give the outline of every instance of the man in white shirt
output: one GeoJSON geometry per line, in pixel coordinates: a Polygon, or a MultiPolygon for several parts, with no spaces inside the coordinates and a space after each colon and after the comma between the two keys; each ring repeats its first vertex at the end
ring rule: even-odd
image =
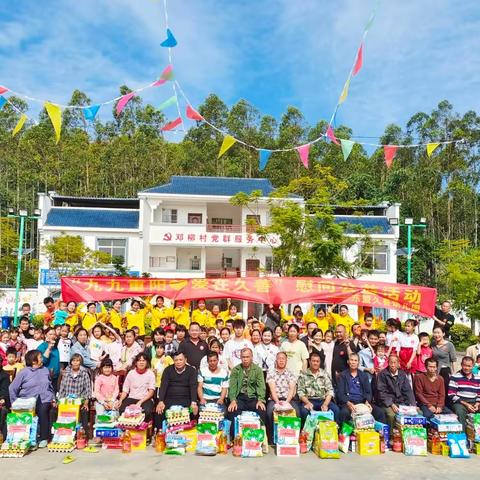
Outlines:
{"type": "Polygon", "coordinates": [[[253,353],[254,349],[252,343],[248,340],[244,338],[245,321],[241,320],[235,320],[233,323],[234,337],[230,340],[225,343],[223,354],[227,362],[229,369],[232,370],[235,366],[240,364],[241,360],[240,356],[241,352],[244,348],[249,348],[253,353]]]}

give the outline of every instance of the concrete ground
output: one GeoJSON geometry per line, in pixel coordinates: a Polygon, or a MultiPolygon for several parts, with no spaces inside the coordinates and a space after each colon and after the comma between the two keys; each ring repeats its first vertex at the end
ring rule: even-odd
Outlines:
{"type": "Polygon", "coordinates": [[[66,465],[61,464],[65,454],[49,453],[45,450],[34,452],[21,459],[0,459],[1,478],[11,480],[24,479],[39,480],[109,480],[159,478],[167,475],[169,479],[182,480],[194,479],[199,480],[247,480],[252,478],[256,480],[261,476],[266,480],[294,480],[299,479],[306,480],[317,478],[336,480],[340,474],[346,479],[363,480],[429,479],[436,480],[450,479],[467,480],[479,480],[480,456],[473,455],[468,459],[453,459],[438,456],[416,457],[408,457],[398,453],[388,452],[384,455],[365,457],[352,453],[343,456],[338,460],[322,460],[312,453],[296,458],[278,458],[271,452],[262,458],[245,459],[233,457],[231,453],[214,457],[199,457],[188,453],[183,457],[175,457],[158,454],[150,447],[146,451],[127,454],[111,450],[101,450],[97,453],[73,452],[76,461],[66,465]]]}

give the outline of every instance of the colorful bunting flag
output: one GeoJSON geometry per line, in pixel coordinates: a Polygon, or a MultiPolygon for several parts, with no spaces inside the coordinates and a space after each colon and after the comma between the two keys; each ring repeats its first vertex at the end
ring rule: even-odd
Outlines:
{"type": "Polygon", "coordinates": [[[85,119],[89,121],[93,121],[95,118],[101,106],[102,105],[96,104],[98,105],[94,105],[82,108],[84,115],[85,119]]]}
{"type": "Polygon", "coordinates": [[[0,95],[5,93],[9,91],[10,90],[6,87],[2,86],[0,86],[0,95]]]}
{"type": "Polygon", "coordinates": [[[399,146],[391,145],[384,145],[383,149],[384,149],[385,162],[387,166],[387,168],[390,168],[397,151],[398,147],[399,146]]]}
{"type": "Polygon", "coordinates": [[[161,128],[161,131],[168,131],[172,130],[182,123],[182,121],[181,117],[179,117],[174,120],[168,123],[161,128]]]}
{"type": "Polygon", "coordinates": [[[333,129],[330,124],[329,126],[326,133],[327,137],[334,143],[338,145],[340,145],[340,144],[334,133],[333,129]]]}
{"type": "Polygon", "coordinates": [[[375,19],[376,13],[374,12],[371,16],[367,23],[365,27],[364,32],[368,32],[368,31],[371,27],[375,19]]]}
{"type": "Polygon", "coordinates": [[[340,139],[342,152],[344,157],[345,162],[347,160],[350,154],[355,143],[354,141],[344,139],[340,139]]]}
{"type": "Polygon", "coordinates": [[[296,148],[297,151],[299,155],[301,161],[304,166],[304,167],[308,169],[309,161],[309,154],[310,144],[306,144],[304,145],[296,148]]]}
{"type": "Polygon", "coordinates": [[[177,100],[177,99],[176,95],[174,95],[159,105],[158,109],[161,110],[165,109],[170,106],[176,104],[177,100]]]}
{"type": "Polygon", "coordinates": [[[192,107],[189,105],[187,105],[186,110],[186,114],[187,118],[194,120],[201,121],[205,120],[204,119],[202,115],[192,107]]]}
{"type": "Polygon", "coordinates": [[[62,112],[60,106],[49,102],[45,102],[44,106],[49,116],[53,126],[55,133],[56,139],[56,143],[58,143],[60,139],[61,132],[62,118],[62,112]]]}
{"type": "Polygon", "coordinates": [[[350,82],[350,78],[348,78],[343,88],[341,95],[340,94],[339,104],[341,104],[344,102],[348,95],[349,88],[350,82]]]}
{"type": "Polygon", "coordinates": [[[28,117],[24,114],[22,114],[17,124],[13,130],[12,133],[12,137],[14,137],[22,128],[26,121],[28,117]]]}
{"type": "Polygon", "coordinates": [[[363,64],[363,43],[362,43],[359,48],[356,59],[354,67],[352,73],[353,76],[357,75],[361,69],[363,64]]]}
{"type": "Polygon", "coordinates": [[[1,110],[6,103],[7,103],[7,99],[5,97],[1,96],[0,97],[0,108],[1,110]]]}
{"type": "Polygon", "coordinates": [[[230,135],[226,135],[223,140],[218,156],[218,158],[219,158],[236,143],[236,139],[230,135]]]}
{"type": "Polygon", "coordinates": [[[164,70],[161,75],[159,80],[155,81],[152,85],[153,86],[160,86],[167,82],[165,81],[170,81],[174,79],[173,67],[172,65],[168,65],[164,70]]]}
{"type": "Polygon", "coordinates": [[[130,92],[130,93],[123,95],[119,100],[116,107],[116,111],[117,117],[121,113],[128,102],[134,97],[136,93],[134,92],[130,92]]]}
{"type": "Polygon", "coordinates": [[[272,151],[264,149],[260,149],[259,152],[259,167],[260,171],[264,170],[269,159],[272,153],[272,151]]]}
{"type": "Polygon", "coordinates": [[[160,45],[163,47],[172,48],[176,46],[177,45],[177,41],[174,36],[171,30],[169,29],[167,29],[167,37],[160,45]]]}
{"type": "Polygon", "coordinates": [[[427,150],[427,156],[430,157],[434,151],[440,144],[441,143],[429,143],[426,148],[427,150]]]}

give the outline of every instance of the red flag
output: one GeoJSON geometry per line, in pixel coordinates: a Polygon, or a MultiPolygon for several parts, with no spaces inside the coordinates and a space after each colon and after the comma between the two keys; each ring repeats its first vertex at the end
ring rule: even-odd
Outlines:
{"type": "Polygon", "coordinates": [[[359,48],[358,52],[357,53],[356,61],[353,69],[352,74],[354,76],[358,74],[362,67],[363,61],[363,43],[362,43],[359,48]]]}
{"type": "Polygon", "coordinates": [[[386,162],[387,168],[390,168],[397,151],[398,147],[394,145],[386,145],[382,148],[384,148],[385,164],[386,162]]]}
{"type": "Polygon", "coordinates": [[[308,169],[309,161],[309,154],[310,144],[306,144],[304,145],[296,148],[297,151],[299,155],[301,161],[304,166],[304,167],[308,169]]]}
{"type": "Polygon", "coordinates": [[[9,89],[7,87],[1,86],[0,87],[0,95],[9,91],[9,89]]]}
{"type": "Polygon", "coordinates": [[[340,145],[340,144],[334,133],[334,132],[331,126],[329,124],[329,126],[326,133],[327,137],[334,143],[338,145],[340,145]]]}
{"type": "Polygon", "coordinates": [[[204,119],[204,117],[197,111],[192,107],[189,104],[188,106],[187,104],[186,113],[187,118],[194,120],[203,121],[204,119]]]}
{"type": "Polygon", "coordinates": [[[176,127],[182,123],[182,119],[179,117],[174,120],[168,123],[161,128],[161,131],[168,131],[172,130],[176,127]]]}

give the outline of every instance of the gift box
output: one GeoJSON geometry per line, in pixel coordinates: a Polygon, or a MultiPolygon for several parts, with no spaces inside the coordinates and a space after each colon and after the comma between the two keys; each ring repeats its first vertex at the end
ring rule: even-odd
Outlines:
{"type": "Polygon", "coordinates": [[[472,453],[477,454],[475,455],[480,455],[480,442],[475,442],[473,445],[472,449],[472,453]]]}
{"type": "Polygon", "coordinates": [[[234,437],[238,435],[242,435],[245,428],[256,429],[261,429],[261,423],[260,418],[255,412],[251,412],[245,411],[240,414],[239,416],[235,417],[234,422],[234,437]]]}
{"type": "Polygon", "coordinates": [[[184,430],[178,433],[186,439],[186,447],[185,447],[187,452],[192,452],[192,453],[196,451],[198,438],[198,433],[197,428],[192,428],[190,429],[184,430]]]}
{"type": "Polygon", "coordinates": [[[279,417],[278,419],[276,439],[274,439],[274,442],[281,445],[298,445],[299,441],[299,437],[301,425],[301,419],[296,417],[279,417]]]}
{"type": "Polygon", "coordinates": [[[57,423],[71,423],[73,422],[78,423],[80,410],[80,405],[70,404],[58,404],[58,410],[57,423]]]}
{"type": "Polygon", "coordinates": [[[403,425],[416,425],[425,426],[426,424],[426,418],[420,415],[407,415],[397,414],[395,419],[398,424],[403,425]]]}
{"type": "Polygon", "coordinates": [[[286,457],[296,457],[300,456],[300,447],[297,443],[297,445],[283,445],[277,444],[276,447],[276,454],[277,456],[286,457]]]}
{"type": "Polygon", "coordinates": [[[129,429],[129,432],[131,436],[131,445],[132,451],[136,451],[145,450],[147,445],[146,440],[147,442],[147,430],[145,429],[143,430],[129,429]]]}
{"type": "Polygon", "coordinates": [[[467,438],[465,433],[449,433],[447,437],[448,444],[449,448],[449,456],[452,458],[469,458],[469,452],[467,442],[467,438]]]}
{"type": "Polygon", "coordinates": [[[357,451],[360,455],[365,456],[380,455],[380,436],[378,432],[374,431],[366,431],[356,431],[357,441],[357,451]]]}
{"type": "Polygon", "coordinates": [[[459,433],[463,431],[463,427],[462,424],[457,421],[453,422],[449,422],[447,423],[439,420],[434,417],[434,418],[430,419],[429,421],[429,425],[432,429],[433,428],[439,432],[453,432],[451,433],[459,432],[459,433]]]}
{"type": "Polygon", "coordinates": [[[427,456],[427,433],[425,428],[404,428],[402,432],[403,448],[404,454],[408,456],[427,456]]]}
{"type": "Polygon", "coordinates": [[[202,423],[197,425],[197,441],[195,451],[196,454],[201,455],[216,455],[217,451],[217,438],[218,428],[216,423],[208,422],[210,423],[202,423]]]}
{"type": "Polygon", "coordinates": [[[370,414],[363,414],[359,415],[354,415],[352,416],[353,424],[355,428],[355,430],[368,430],[373,429],[375,424],[375,420],[373,416],[370,414]]]}
{"type": "Polygon", "coordinates": [[[106,437],[102,439],[102,448],[107,449],[122,449],[122,441],[121,437],[115,437],[117,438],[111,437],[106,437]]]}
{"type": "Polygon", "coordinates": [[[100,438],[104,439],[107,438],[120,438],[122,435],[122,430],[119,428],[95,428],[94,431],[94,436],[100,438]]]}
{"type": "Polygon", "coordinates": [[[242,457],[259,457],[263,456],[263,444],[265,437],[265,433],[264,429],[260,428],[244,428],[242,435],[242,457]]]}
{"type": "Polygon", "coordinates": [[[390,426],[381,422],[376,421],[374,427],[375,431],[377,431],[384,438],[385,444],[386,449],[387,449],[390,442],[390,426]]]}
{"type": "Polygon", "coordinates": [[[338,440],[337,423],[330,421],[319,421],[315,434],[314,445],[314,450],[317,455],[318,456],[323,459],[336,458],[340,458],[340,454],[338,446],[338,440]]]}

